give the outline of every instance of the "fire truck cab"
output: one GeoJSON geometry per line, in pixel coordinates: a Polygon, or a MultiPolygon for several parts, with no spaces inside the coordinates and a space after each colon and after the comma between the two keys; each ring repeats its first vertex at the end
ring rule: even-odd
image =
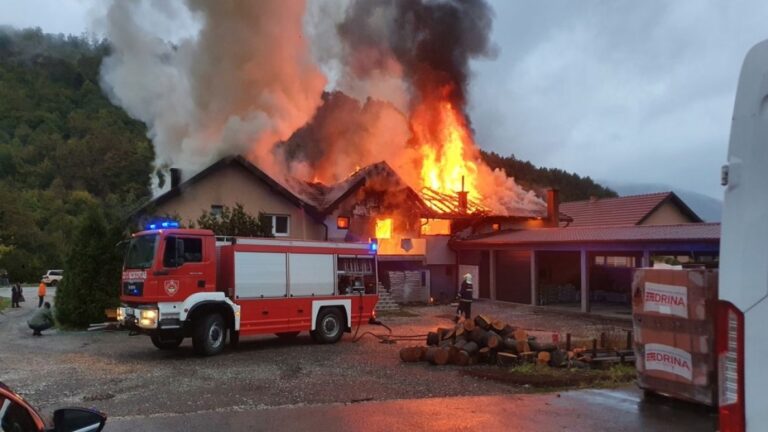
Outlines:
{"type": "Polygon", "coordinates": [[[174,222],[168,221],[149,225],[147,230],[134,234],[125,253],[118,322],[134,331],[148,335],[158,349],[176,349],[186,337],[191,337],[195,352],[205,355],[218,354],[224,347],[227,333],[232,344],[236,344],[241,336],[268,334],[290,337],[307,330],[318,343],[334,343],[353,327],[372,319],[377,300],[376,243],[343,243],[255,238],[217,239],[211,230],[182,229],[174,222]]]}
{"type": "Polygon", "coordinates": [[[763,327],[768,317],[768,272],[765,267],[768,260],[768,168],[768,39],[751,48],[744,61],[738,84],[733,115],[727,162],[722,171],[722,184],[726,187],[722,220],[717,339],[720,417],[720,431],[764,431],[768,426],[768,374],[763,364],[768,355],[768,334],[763,327]]]}

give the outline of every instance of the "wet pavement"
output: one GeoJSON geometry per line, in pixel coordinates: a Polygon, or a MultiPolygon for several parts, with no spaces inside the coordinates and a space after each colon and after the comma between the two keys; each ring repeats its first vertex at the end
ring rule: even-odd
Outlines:
{"type": "Polygon", "coordinates": [[[347,404],[277,407],[263,409],[208,411],[181,415],[163,414],[148,416],[134,416],[109,419],[106,431],[133,431],[137,428],[148,431],[207,431],[216,430],[239,431],[364,431],[368,432],[387,431],[570,431],[619,431],[623,432],[684,431],[708,432],[715,431],[716,416],[702,407],[665,400],[644,401],[640,391],[632,387],[613,390],[586,390],[547,394],[507,395],[400,400],[347,404]]]}
{"type": "MultiPolygon", "coordinates": [[[[11,386],[47,415],[64,406],[88,406],[109,413],[108,431],[310,430],[365,431],[452,430],[510,431],[519,430],[552,431],[714,431],[714,416],[700,408],[667,401],[648,403],[633,386],[614,390],[590,390],[528,395],[529,388],[465,376],[461,367],[401,363],[397,353],[402,344],[388,346],[369,336],[353,344],[351,334],[335,345],[315,345],[306,333],[289,342],[270,336],[244,339],[239,348],[211,358],[195,357],[187,340],[178,351],[165,352],[154,349],[147,337],[129,337],[126,332],[87,332],[48,330],[43,338],[33,338],[25,323],[36,309],[36,286],[25,289],[27,300],[22,309],[6,309],[0,317],[0,380],[11,386]]],[[[529,329],[552,330],[578,327],[588,333],[601,332],[612,325],[600,320],[523,308],[510,308],[480,302],[477,309],[500,315],[508,312],[508,321],[529,329]]],[[[414,309],[416,316],[385,319],[396,334],[423,334],[449,321],[451,309],[446,306],[414,309]]],[[[56,290],[48,289],[48,300],[52,300],[56,290]]],[[[383,330],[364,326],[361,332],[383,330]]],[[[0,296],[9,294],[8,289],[0,289],[0,296]]],[[[477,365],[475,371],[492,367],[477,365]]]]}

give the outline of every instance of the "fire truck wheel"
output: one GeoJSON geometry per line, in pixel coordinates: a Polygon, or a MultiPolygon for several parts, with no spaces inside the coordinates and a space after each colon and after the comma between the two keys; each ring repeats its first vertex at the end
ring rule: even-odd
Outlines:
{"type": "Polygon", "coordinates": [[[183,335],[163,335],[163,336],[155,334],[156,335],[151,335],[151,341],[155,347],[161,350],[171,350],[175,349],[179,347],[183,340],[183,335]]]}
{"type": "Polygon", "coordinates": [[[311,334],[314,340],[319,343],[328,344],[337,342],[341,338],[343,334],[342,319],[340,313],[335,309],[326,309],[320,313],[317,322],[316,329],[311,334]]]}
{"type": "Polygon", "coordinates": [[[203,317],[196,322],[193,334],[193,349],[199,354],[209,356],[218,354],[223,350],[225,343],[226,326],[223,319],[220,314],[214,313],[203,317]]]}

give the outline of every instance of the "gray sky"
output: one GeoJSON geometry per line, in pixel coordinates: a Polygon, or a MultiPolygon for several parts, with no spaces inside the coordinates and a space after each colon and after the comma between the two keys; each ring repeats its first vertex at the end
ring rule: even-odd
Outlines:
{"type": "MultiPolygon", "coordinates": [[[[500,50],[496,60],[474,62],[470,112],[480,147],[506,155],[513,153],[538,165],[556,167],[612,182],[662,183],[720,198],[719,168],[725,161],[733,101],[740,64],[747,50],[755,43],[768,37],[768,2],[758,0],[592,1],[522,1],[490,0],[496,12],[493,37],[500,50]]],[[[0,23],[20,27],[38,26],[49,32],[80,34],[87,29],[95,0],[0,0],[0,23]]]]}

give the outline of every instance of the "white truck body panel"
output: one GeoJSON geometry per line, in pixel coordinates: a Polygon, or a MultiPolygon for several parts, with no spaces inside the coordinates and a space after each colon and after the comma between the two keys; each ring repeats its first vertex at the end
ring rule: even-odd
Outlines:
{"type": "Polygon", "coordinates": [[[289,269],[289,292],[291,296],[329,295],[333,295],[335,290],[335,256],[331,254],[298,254],[288,253],[289,269]]]}
{"type": "Polygon", "coordinates": [[[722,224],[719,291],[720,298],[731,302],[744,313],[745,323],[744,351],[745,355],[745,410],[747,431],[767,430],[768,425],[768,372],[763,364],[768,355],[768,334],[764,328],[768,313],[768,41],[763,41],[752,48],[747,55],[743,64],[737,89],[729,147],[727,164],[724,168],[723,179],[726,184],[722,224]]]}
{"type": "Polygon", "coordinates": [[[285,297],[287,293],[287,280],[286,253],[250,252],[235,252],[234,261],[235,293],[239,299],[270,297],[285,297]]]}

